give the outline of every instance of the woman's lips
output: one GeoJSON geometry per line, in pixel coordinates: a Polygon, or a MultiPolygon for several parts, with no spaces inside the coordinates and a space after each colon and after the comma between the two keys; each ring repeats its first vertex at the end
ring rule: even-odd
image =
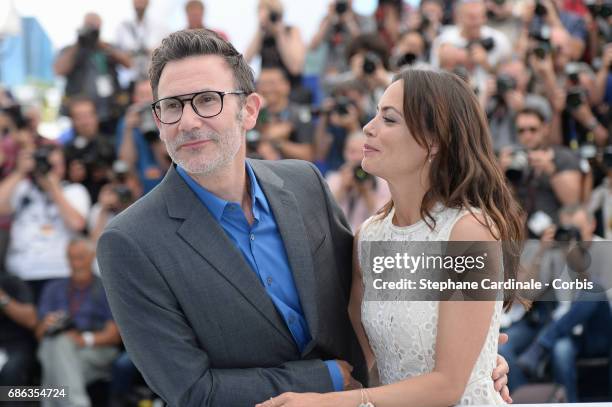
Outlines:
{"type": "Polygon", "coordinates": [[[369,153],[375,152],[379,152],[380,151],[367,144],[366,143],[363,147],[363,150],[364,154],[369,153]]]}

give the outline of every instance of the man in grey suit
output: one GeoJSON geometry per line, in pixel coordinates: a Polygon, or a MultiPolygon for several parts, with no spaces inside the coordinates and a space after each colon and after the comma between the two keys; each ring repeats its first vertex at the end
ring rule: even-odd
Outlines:
{"type": "Polygon", "coordinates": [[[153,54],[150,77],[156,100],[152,107],[161,137],[176,166],[171,168],[159,186],[115,218],[99,240],[98,258],[109,302],[128,352],[151,388],[171,406],[250,406],[284,392],[326,392],[356,387],[367,378],[365,363],[346,311],[350,292],[352,233],[318,171],[309,163],[297,161],[269,162],[245,159],[245,132],[255,125],[262,99],[254,91],[253,74],[241,55],[229,44],[208,30],[191,30],[172,33],[153,54]]]}

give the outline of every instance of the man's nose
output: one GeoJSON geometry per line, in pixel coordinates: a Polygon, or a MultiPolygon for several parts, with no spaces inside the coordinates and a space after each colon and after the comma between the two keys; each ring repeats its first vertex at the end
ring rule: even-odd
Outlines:
{"type": "Polygon", "coordinates": [[[181,131],[189,131],[201,128],[203,118],[196,113],[190,103],[184,103],[183,109],[182,116],[178,123],[179,125],[178,129],[181,131]]]}

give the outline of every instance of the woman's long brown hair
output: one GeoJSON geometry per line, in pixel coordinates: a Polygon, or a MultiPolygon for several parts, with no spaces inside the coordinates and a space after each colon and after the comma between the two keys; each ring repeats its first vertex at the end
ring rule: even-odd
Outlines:
{"type": "MultiPolygon", "coordinates": [[[[403,81],[403,113],[408,129],[418,144],[431,153],[431,146],[436,145],[439,149],[432,159],[429,172],[430,186],[423,198],[421,205],[421,216],[431,228],[435,228],[435,220],[430,212],[437,201],[450,208],[476,208],[482,211],[485,226],[495,238],[502,242],[504,273],[505,280],[516,277],[519,268],[524,232],[522,211],[508,186],[494,154],[487,120],[475,94],[462,79],[448,72],[428,70],[408,69],[396,75],[392,81],[403,81]]],[[[506,309],[511,305],[516,293],[506,291],[504,305],[506,309]]],[[[387,216],[394,204],[391,200],[378,212],[382,217],[387,216]]]]}

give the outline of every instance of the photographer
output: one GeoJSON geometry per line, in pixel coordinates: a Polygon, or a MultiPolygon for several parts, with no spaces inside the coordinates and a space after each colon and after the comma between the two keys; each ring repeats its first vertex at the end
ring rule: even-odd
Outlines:
{"type": "MultiPolygon", "coordinates": [[[[563,207],[560,213],[560,227],[551,226],[542,236],[540,248],[533,261],[534,266],[539,268],[543,258],[555,256],[560,257],[563,266],[555,271],[555,275],[566,273],[577,278],[580,273],[595,284],[596,289],[566,293],[574,296],[572,303],[562,304],[555,311],[553,320],[540,333],[537,338],[519,358],[516,364],[529,375],[535,377],[541,373],[546,362],[552,358],[552,370],[555,381],[565,387],[567,402],[574,403],[578,402],[576,361],[578,357],[612,357],[612,318],[609,299],[604,291],[609,288],[612,281],[609,276],[610,257],[608,243],[593,233],[596,226],[593,216],[583,207],[579,206],[563,207]],[[552,240],[562,242],[555,247],[552,240]],[[571,246],[583,250],[568,250],[571,246]]],[[[541,274],[540,281],[549,281],[553,278],[541,274]]]]}
{"type": "Polygon", "coordinates": [[[146,194],[160,182],[171,163],[164,145],[159,138],[159,133],[154,121],[150,105],[154,99],[148,79],[141,79],[135,82],[132,98],[133,103],[128,109],[124,117],[118,123],[116,137],[116,142],[119,159],[128,164],[129,168],[136,172],[146,194]]]}
{"type": "Polygon", "coordinates": [[[333,0],[329,4],[327,13],[319,25],[318,30],[313,37],[308,49],[312,51],[324,44],[326,54],[323,72],[324,75],[333,75],[345,72],[349,69],[346,58],[346,49],[351,42],[361,33],[374,31],[376,28],[372,19],[358,14],[353,10],[353,0],[333,0]]]}
{"type": "Polygon", "coordinates": [[[562,77],[565,82],[566,91],[565,108],[561,117],[563,136],[563,143],[574,149],[588,145],[604,146],[608,143],[609,135],[608,129],[603,125],[596,114],[594,98],[597,97],[595,88],[597,84],[595,75],[589,66],[583,63],[569,63],[564,66],[562,77]]]}
{"type": "Polygon", "coordinates": [[[361,160],[363,156],[363,149],[366,138],[362,132],[358,131],[351,134],[346,141],[344,149],[344,164],[336,171],[327,174],[326,178],[331,191],[338,204],[343,211],[352,229],[356,230],[367,218],[371,216],[391,198],[386,181],[366,173],[361,167],[361,160]]]}
{"type": "Polygon", "coordinates": [[[83,237],[70,242],[64,254],[69,260],[71,271],[70,277],[54,281],[45,287],[38,308],[40,321],[35,333],[40,342],[38,356],[42,366],[42,377],[41,381],[43,386],[65,386],[69,387],[71,405],[80,406],[90,405],[89,397],[86,390],[86,385],[97,380],[110,377],[111,365],[119,352],[117,346],[120,342],[119,330],[113,320],[102,283],[92,272],[92,264],[95,257],[95,246],[83,237]]]}
{"type": "Polygon", "coordinates": [[[431,57],[431,47],[434,41],[442,31],[444,15],[444,2],[441,0],[424,0],[419,3],[419,8],[414,10],[407,15],[407,27],[409,31],[418,31],[425,42],[425,60],[429,61],[431,57]]]}
{"type": "Polygon", "coordinates": [[[525,5],[522,18],[524,26],[523,32],[523,36],[527,36],[531,33],[549,30],[552,36],[559,36],[565,38],[564,43],[567,47],[567,53],[570,60],[579,60],[582,56],[584,52],[587,38],[587,31],[584,21],[579,15],[563,10],[563,0],[534,0],[529,2],[525,5]]]}
{"type": "Polygon", "coordinates": [[[146,13],[149,6],[149,0],[132,0],[134,13],[134,17],[121,22],[117,28],[115,44],[119,49],[129,54],[132,59],[132,66],[130,69],[118,67],[119,80],[124,88],[126,88],[139,77],[147,75],[152,50],[160,44],[162,39],[169,33],[166,27],[161,23],[152,19],[150,13],[146,13]]]}
{"type": "Polygon", "coordinates": [[[316,125],[314,141],[314,159],[320,166],[323,172],[337,170],[344,162],[344,146],[349,135],[361,131],[362,127],[362,123],[361,118],[363,114],[359,101],[364,97],[360,92],[358,86],[348,87],[343,90],[337,90],[334,97],[324,100],[317,125],[316,125]]]}
{"type": "Polygon", "coordinates": [[[30,375],[34,361],[33,354],[33,331],[37,323],[37,317],[32,294],[28,286],[18,277],[5,273],[0,273],[0,360],[4,360],[0,364],[0,386],[7,386],[26,385],[30,384],[30,375]]]}
{"type": "Polygon", "coordinates": [[[395,72],[399,72],[400,70],[410,66],[412,67],[426,65],[426,43],[419,31],[413,30],[402,33],[396,45],[392,51],[392,55],[390,59],[390,65],[395,72]]]}
{"type": "Polygon", "coordinates": [[[551,145],[547,141],[549,126],[541,112],[531,108],[525,108],[518,112],[515,120],[520,148],[514,150],[506,148],[500,154],[500,165],[515,188],[519,199],[528,217],[528,225],[531,235],[539,236],[545,228],[549,226],[551,222],[556,222],[558,210],[563,206],[576,204],[580,202],[581,192],[581,176],[579,159],[566,147],[551,145]]]}
{"type": "Polygon", "coordinates": [[[113,166],[112,181],[102,187],[99,197],[98,202],[92,207],[88,221],[88,226],[89,236],[92,242],[96,242],[110,221],[118,214],[135,202],[142,194],[139,184],[131,173],[128,165],[124,162],[120,161],[116,161],[113,166]]]}
{"type": "Polygon", "coordinates": [[[489,122],[495,150],[499,151],[506,147],[519,144],[515,124],[515,115],[526,106],[535,107],[545,116],[550,123],[552,116],[552,112],[548,101],[540,95],[528,92],[529,73],[523,61],[516,59],[501,62],[496,75],[488,80],[486,90],[486,102],[485,109],[489,122]]]}
{"type": "Polygon", "coordinates": [[[129,54],[119,50],[107,43],[100,40],[99,35],[102,21],[96,13],[87,13],[84,18],[83,26],[78,33],[78,42],[62,50],[55,61],[54,70],[57,75],[66,77],[65,97],[61,108],[66,112],[71,98],[77,95],[85,95],[95,101],[96,110],[104,129],[109,133],[113,131],[116,120],[119,103],[117,96],[120,91],[116,69],[117,65],[121,65],[127,68],[131,67],[132,62],[129,54]]]}
{"type": "Polygon", "coordinates": [[[100,189],[107,181],[107,173],[115,158],[115,150],[109,141],[110,137],[100,132],[98,117],[93,100],[84,97],[77,97],[72,100],[69,108],[75,137],[64,146],[65,155],[68,166],[68,179],[72,182],[82,183],[88,189],[92,202],[96,201],[100,189]]]}
{"type": "Polygon", "coordinates": [[[479,71],[477,75],[481,76],[488,72],[494,72],[499,62],[510,57],[512,48],[508,38],[501,32],[487,26],[487,10],[484,0],[476,0],[472,1],[462,1],[458,3],[456,10],[456,25],[448,27],[442,31],[432,46],[432,65],[438,67],[442,51],[440,47],[446,44],[465,48],[468,52],[470,65],[477,67],[479,71]]]}
{"type": "Polygon", "coordinates": [[[374,117],[376,113],[376,106],[386,87],[390,84],[393,75],[390,71],[389,61],[390,57],[388,49],[382,40],[375,34],[362,34],[353,40],[347,49],[347,57],[350,67],[350,71],[338,75],[327,77],[323,85],[328,93],[336,92],[340,88],[347,89],[354,88],[359,90],[364,89],[366,94],[360,104],[366,118],[374,117]]]}
{"type": "Polygon", "coordinates": [[[256,127],[260,135],[256,149],[259,154],[265,159],[272,159],[291,158],[312,161],[313,157],[312,141],[314,130],[312,125],[310,108],[298,105],[289,100],[290,84],[285,72],[279,68],[265,68],[261,72],[257,82],[257,91],[264,99],[264,106],[260,111],[256,127]]]}
{"type": "Polygon", "coordinates": [[[273,67],[284,69],[290,80],[292,90],[298,89],[301,85],[302,75],[306,53],[306,48],[299,29],[294,26],[288,26],[283,21],[283,6],[280,0],[260,0],[258,6],[258,28],[244,55],[248,63],[257,55],[261,57],[261,69],[273,67]]]}
{"type": "Polygon", "coordinates": [[[13,215],[13,222],[10,234],[10,239],[6,262],[7,271],[30,283],[36,300],[43,285],[50,279],[66,277],[71,273],[64,253],[69,240],[78,232],[84,230],[90,205],[90,198],[85,187],[79,184],[72,184],[63,182],[65,171],[64,155],[60,147],[54,146],[44,146],[35,151],[25,150],[20,153],[15,171],[0,182],[0,215],[13,215]]]}

